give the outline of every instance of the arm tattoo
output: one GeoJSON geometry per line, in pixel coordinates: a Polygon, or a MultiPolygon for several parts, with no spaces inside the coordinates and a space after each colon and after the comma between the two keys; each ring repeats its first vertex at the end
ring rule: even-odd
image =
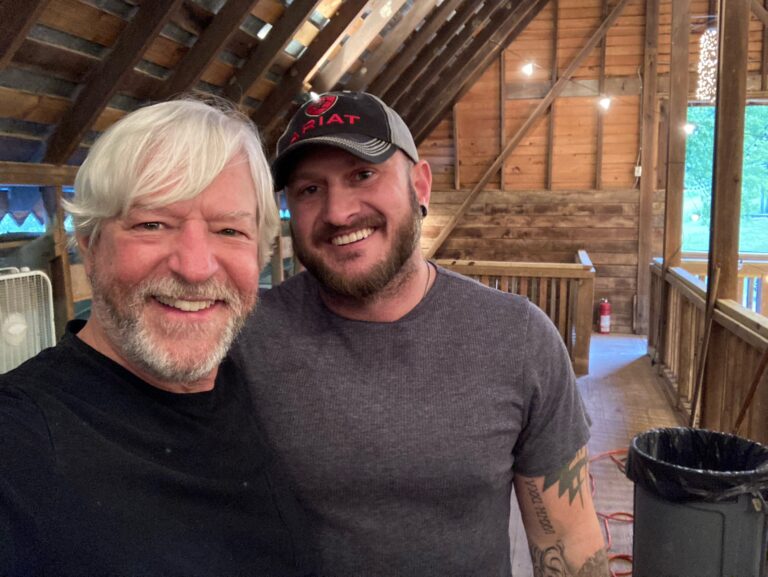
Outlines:
{"type": "Polygon", "coordinates": [[[598,551],[583,564],[581,568],[575,570],[569,566],[565,559],[563,542],[558,540],[556,544],[542,550],[534,544],[530,548],[534,577],[607,577],[609,573],[609,565],[606,553],[602,548],[598,551]]]}
{"type": "Polygon", "coordinates": [[[549,517],[546,508],[543,503],[543,500],[534,480],[532,479],[525,479],[524,484],[525,488],[532,505],[535,515],[544,534],[549,535],[555,534],[555,530],[549,517]]]}
{"type": "Polygon", "coordinates": [[[544,491],[558,482],[558,496],[562,496],[567,491],[570,506],[578,495],[583,505],[582,488],[587,478],[586,471],[588,460],[586,450],[582,449],[577,454],[573,461],[567,464],[559,470],[545,476],[543,487],[544,491]]]}

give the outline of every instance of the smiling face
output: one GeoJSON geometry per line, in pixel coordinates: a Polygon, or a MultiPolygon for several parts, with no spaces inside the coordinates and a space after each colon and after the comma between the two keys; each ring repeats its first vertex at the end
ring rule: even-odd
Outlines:
{"type": "Polygon", "coordinates": [[[98,238],[89,245],[87,239],[80,239],[93,292],[92,318],[78,336],[93,347],[159,388],[181,392],[211,389],[217,367],[256,301],[259,271],[256,217],[256,193],[248,163],[237,156],[196,198],[160,207],[150,206],[152,195],[143,197],[126,215],[105,221],[98,238]]]}
{"type": "Polygon", "coordinates": [[[295,251],[300,260],[330,293],[355,299],[367,299],[385,290],[395,290],[400,283],[407,281],[409,271],[419,257],[418,243],[420,231],[419,204],[427,204],[430,183],[428,166],[422,161],[413,167],[403,154],[398,152],[383,163],[373,164],[336,148],[317,146],[299,160],[288,181],[286,195],[291,215],[291,229],[295,251]]]}

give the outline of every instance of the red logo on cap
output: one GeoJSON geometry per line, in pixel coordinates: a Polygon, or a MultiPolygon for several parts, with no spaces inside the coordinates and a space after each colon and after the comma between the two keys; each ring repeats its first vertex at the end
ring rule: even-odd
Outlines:
{"type": "Polygon", "coordinates": [[[338,100],[338,97],[334,95],[325,95],[327,96],[322,96],[318,102],[314,102],[308,105],[305,110],[305,114],[308,116],[320,116],[332,108],[338,100]]]}

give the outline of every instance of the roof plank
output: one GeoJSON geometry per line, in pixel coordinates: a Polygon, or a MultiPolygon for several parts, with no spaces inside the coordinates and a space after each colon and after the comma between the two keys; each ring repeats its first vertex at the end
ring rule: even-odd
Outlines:
{"type": "Polygon", "coordinates": [[[406,40],[414,31],[417,25],[423,21],[435,7],[437,0],[419,0],[410,10],[385,37],[383,45],[378,48],[344,87],[350,90],[363,90],[376,78],[387,63],[403,45],[406,40]]]}
{"type": "Polygon", "coordinates": [[[258,0],[228,0],[206,29],[202,31],[195,43],[167,80],[156,96],[161,99],[186,91],[195,86],[207,68],[238,29],[240,25],[258,0]]]}
{"type": "Polygon", "coordinates": [[[354,62],[355,62],[391,19],[405,4],[405,0],[374,0],[370,3],[371,11],[364,20],[362,25],[353,35],[349,37],[335,57],[322,68],[312,81],[313,87],[317,92],[324,92],[332,90],[354,62]]]}
{"type": "Polygon", "coordinates": [[[413,119],[412,126],[415,140],[418,142],[427,136],[438,122],[452,107],[479,79],[490,64],[528,25],[539,13],[549,0],[524,0],[501,25],[496,33],[475,48],[474,43],[445,73],[446,78],[462,79],[443,89],[428,107],[422,107],[418,119],[413,119]]]}
{"type": "Polygon", "coordinates": [[[264,40],[253,50],[240,70],[236,71],[225,89],[225,96],[236,102],[241,102],[252,85],[258,82],[269,70],[287,46],[322,0],[295,0],[279,20],[264,40]]]}
{"type": "Polygon", "coordinates": [[[406,106],[400,107],[399,103],[404,100],[404,95],[410,91],[425,74],[430,79],[436,72],[433,63],[439,56],[444,63],[437,65],[438,69],[445,65],[463,46],[471,35],[473,27],[468,22],[474,17],[477,24],[486,22],[498,7],[498,3],[491,1],[486,1],[478,11],[477,3],[467,0],[451,20],[442,27],[435,38],[426,49],[422,51],[395,83],[384,93],[382,98],[401,113],[405,113],[406,106]]]}
{"type": "Polygon", "coordinates": [[[6,0],[0,4],[0,71],[7,66],[25,39],[30,29],[37,20],[47,4],[47,0],[6,0]]]}
{"type": "Polygon", "coordinates": [[[64,163],[75,149],[82,138],[109,103],[120,82],[134,67],[153,40],[157,36],[172,14],[180,5],[182,0],[157,0],[143,3],[131,22],[119,37],[111,52],[100,64],[83,88],[68,114],[64,117],[49,141],[44,162],[56,164],[64,163]]]}
{"type": "Polygon", "coordinates": [[[429,42],[435,33],[445,24],[447,19],[457,8],[463,0],[445,0],[435,11],[431,12],[426,23],[422,27],[415,36],[410,39],[404,49],[391,60],[384,71],[376,76],[371,76],[373,80],[367,90],[375,95],[382,95],[402,74],[405,69],[412,63],[419,53],[429,42]]]}
{"type": "Polygon", "coordinates": [[[283,76],[279,83],[253,114],[252,119],[265,132],[272,131],[285,115],[295,97],[299,94],[309,74],[316,69],[317,64],[331,51],[344,32],[357,17],[367,4],[367,0],[346,0],[329,22],[309,46],[301,57],[283,76]]]}

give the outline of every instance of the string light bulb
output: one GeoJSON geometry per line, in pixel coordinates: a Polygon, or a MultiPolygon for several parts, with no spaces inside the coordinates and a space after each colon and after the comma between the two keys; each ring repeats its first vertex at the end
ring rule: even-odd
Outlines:
{"type": "Polygon", "coordinates": [[[611,102],[611,98],[607,96],[602,96],[598,102],[599,106],[604,110],[608,110],[611,106],[612,100],[611,102]]]}
{"type": "Polygon", "coordinates": [[[702,35],[700,39],[700,47],[698,67],[698,80],[696,94],[697,100],[708,102],[714,102],[716,95],[717,68],[718,62],[718,33],[716,28],[708,28],[702,35]]]}
{"type": "Polygon", "coordinates": [[[532,62],[528,62],[523,66],[521,70],[522,70],[523,74],[530,77],[533,74],[534,70],[534,65],[532,62]]]}

